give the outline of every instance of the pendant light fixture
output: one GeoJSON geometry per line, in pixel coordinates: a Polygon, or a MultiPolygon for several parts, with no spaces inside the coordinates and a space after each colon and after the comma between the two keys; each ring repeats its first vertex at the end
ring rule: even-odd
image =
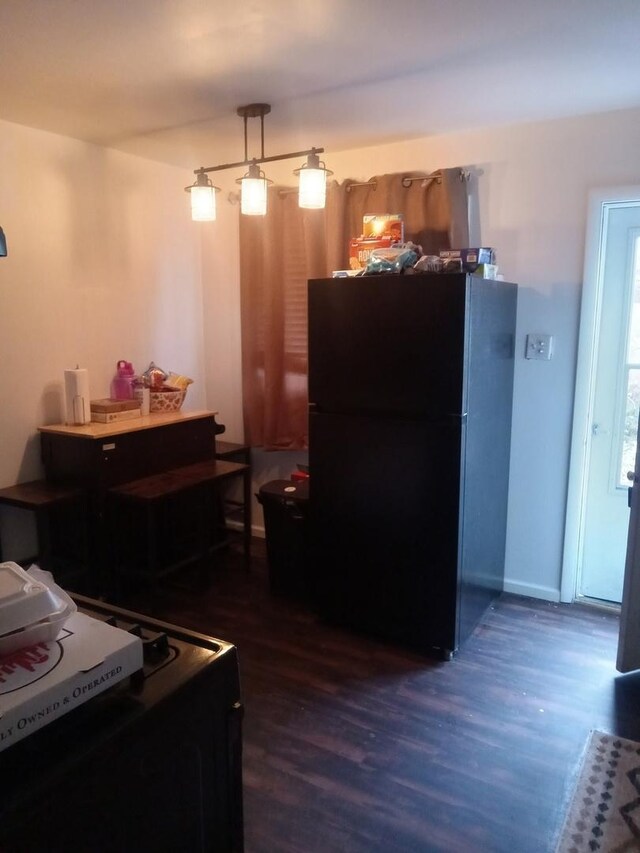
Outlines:
{"type": "Polygon", "coordinates": [[[241,213],[247,215],[255,215],[262,216],[266,215],[267,209],[267,196],[268,184],[273,182],[266,179],[264,172],[261,170],[256,161],[253,161],[250,165],[248,171],[243,177],[235,180],[241,187],[241,213]]]}
{"type": "Polygon", "coordinates": [[[211,180],[201,171],[196,171],[196,181],[192,185],[185,187],[185,191],[189,192],[191,197],[191,212],[193,221],[215,221],[216,217],[216,201],[215,194],[221,190],[212,184],[211,180]]]}
{"type": "Polygon", "coordinates": [[[197,178],[193,184],[184,189],[191,194],[192,219],[199,221],[208,221],[215,220],[215,193],[219,191],[208,178],[207,173],[246,166],[247,172],[236,181],[241,187],[241,212],[245,215],[265,215],[267,211],[267,194],[268,184],[273,182],[267,179],[259,164],[307,156],[307,163],[293,171],[299,178],[299,207],[313,209],[324,208],[326,195],[326,177],[332,174],[319,159],[318,154],[323,153],[324,148],[313,148],[308,150],[266,157],[264,153],[264,117],[270,113],[271,105],[263,103],[255,103],[237,108],[237,114],[244,119],[244,160],[239,162],[210,167],[202,167],[193,171],[197,178]],[[261,139],[260,157],[248,158],[248,122],[249,118],[259,118],[261,139]]]}
{"type": "Polygon", "coordinates": [[[325,168],[325,164],[319,160],[316,149],[312,149],[307,158],[307,163],[298,169],[294,170],[294,174],[299,176],[299,207],[309,209],[321,209],[325,207],[326,193],[326,178],[334,173],[325,168]]]}

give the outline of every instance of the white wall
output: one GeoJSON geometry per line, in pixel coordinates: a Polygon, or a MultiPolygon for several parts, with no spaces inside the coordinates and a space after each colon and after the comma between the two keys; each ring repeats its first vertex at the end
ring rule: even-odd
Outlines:
{"type": "MultiPolygon", "coordinates": [[[[634,110],[437,137],[323,155],[338,179],[366,179],[375,174],[407,170],[431,170],[459,165],[471,170],[472,242],[496,247],[501,273],[520,284],[519,296],[511,476],[507,542],[506,587],[511,591],[557,600],[559,596],[573,396],[588,190],[597,186],[637,183],[640,177],[640,111],[634,110]],[[529,332],[545,332],[555,336],[555,353],[551,362],[524,360],[525,335],[529,332]]],[[[219,348],[215,378],[208,384],[209,404],[224,413],[223,421],[234,424],[232,439],[241,440],[240,350],[237,318],[217,313],[213,302],[237,311],[237,207],[228,205],[224,197],[233,186],[231,177],[220,195],[221,222],[204,232],[208,257],[218,256],[218,271],[208,268],[205,277],[206,328],[219,338],[208,346],[219,348]]],[[[256,484],[278,477],[288,477],[295,464],[295,458],[280,453],[274,465],[267,454],[257,454],[256,484]]],[[[280,182],[293,184],[290,162],[269,167],[269,176],[280,182]]]]}
{"type": "MultiPolygon", "coordinates": [[[[7,235],[10,257],[0,260],[0,487],[41,475],[37,425],[61,419],[63,369],[78,364],[89,368],[92,396],[106,395],[117,358],[125,358],[142,368],[151,360],[196,379],[189,392],[189,407],[206,405],[219,412],[229,440],[242,441],[242,411],[237,228],[238,208],[225,200],[237,174],[222,174],[218,223],[200,226],[190,222],[182,188],[189,178],[184,171],[0,121],[0,222],[7,235]]],[[[459,166],[472,170],[472,239],[496,247],[501,273],[520,283],[513,438],[506,569],[508,590],[555,599],[559,593],[587,198],[592,187],[637,183],[640,178],[640,110],[437,137],[324,155],[337,178],[365,179],[377,173],[459,166]],[[528,331],[553,333],[556,352],[551,362],[524,361],[524,337],[528,331]]],[[[300,454],[256,454],[256,484],[290,475],[300,454]]],[[[270,166],[270,178],[293,185],[290,162],[270,166]]],[[[3,512],[3,545],[11,551],[18,526],[3,512]]]]}
{"type": "MultiPolygon", "coordinates": [[[[200,243],[188,213],[184,171],[10,123],[0,122],[0,221],[7,238],[9,253],[0,263],[0,487],[41,477],[37,425],[63,421],[63,370],[78,365],[89,369],[91,397],[107,396],[117,359],[131,360],[137,370],[144,370],[150,361],[194,378],[187,400],[190,408],[205,408],[205,388],[200,243]]],[[[1,533],[6,558],[19,559],[31,553],[26,512],[2,513],[1,533]]]]}

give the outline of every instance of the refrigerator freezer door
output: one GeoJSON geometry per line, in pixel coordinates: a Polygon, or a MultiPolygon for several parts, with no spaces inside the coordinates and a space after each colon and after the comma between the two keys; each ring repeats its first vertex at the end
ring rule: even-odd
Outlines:
{"type": "Polygon", "coordinates": [[[465,307],[468,287],[466,275],[391,275],[309,281],[308,291],[309,369],[309,399],[312,407],[329,412],[363,412],[437,418],[464,410],[465,307]]]}
{"type": "Polygon", "coordinates": [[[453,651],[457,645],[458,567],[460,454],[464,427],[459,424],[439,426],[429,422],[312,413],[310,417],[310,531],[316,601],[322,613],[337,622],[426,650],[436,647],[453,651]]]}

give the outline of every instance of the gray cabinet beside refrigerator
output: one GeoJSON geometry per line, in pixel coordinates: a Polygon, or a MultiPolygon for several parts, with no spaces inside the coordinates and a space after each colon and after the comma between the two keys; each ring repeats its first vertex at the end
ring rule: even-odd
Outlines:
{"type": "Polygon", "coordinates": [[[463,274],[419,274],[312,280],[308,284],[309,380],[310,545],[314,594],[320,612],[333,621],[448,658],[472,631],[490,601],[502,590],[508,488],[517,285],[463,274]]]}

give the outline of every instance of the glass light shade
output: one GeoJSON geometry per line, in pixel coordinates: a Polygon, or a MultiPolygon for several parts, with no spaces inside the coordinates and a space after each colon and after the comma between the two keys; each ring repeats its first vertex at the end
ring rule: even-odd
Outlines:
{"type": "Polygon", "coordinates": [[[215,187],[208,185],[206,186],[194,186],[190,188],[191,202],[191,212],[193,221],[214,221],[216,218],[216,208],[215,187]]]}
{"type": "Polygon", "coordinates": [[[299,175],[299,208],[320,209],[325,207],[326,193],[326,170],[322,168],[301,168],[298,173],[299,175]]]}
{"type": "Polygon", "coordinates": [[[241,213],[245,215],[255,215],[262,216],[266,215],[267,209],[267,180],[263,177],[250,177],[244,176],[241,181],[241,213]]]}

